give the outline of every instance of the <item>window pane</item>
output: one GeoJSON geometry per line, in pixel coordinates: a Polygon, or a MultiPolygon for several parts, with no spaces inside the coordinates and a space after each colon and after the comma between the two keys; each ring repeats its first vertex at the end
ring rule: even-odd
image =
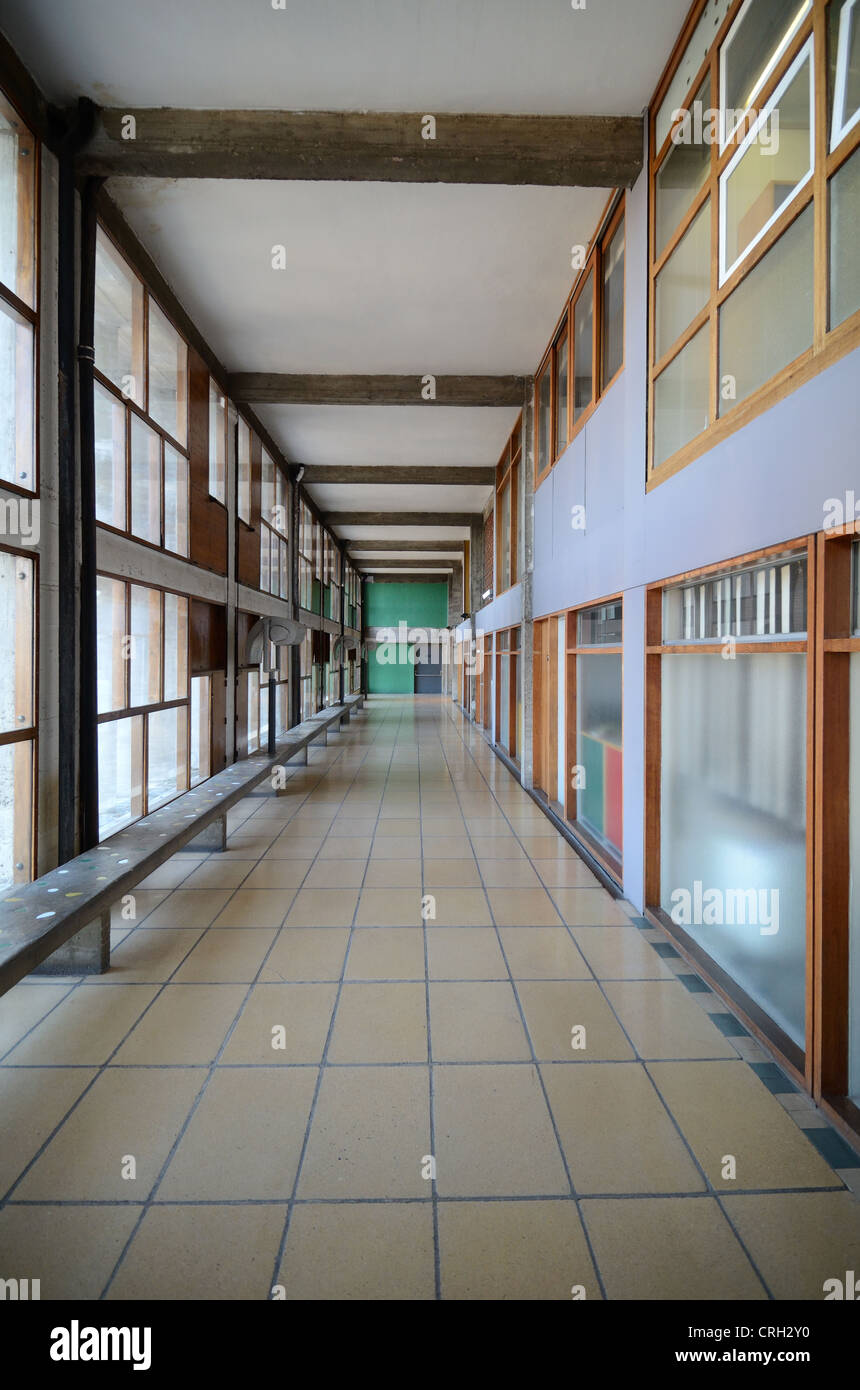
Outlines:
{"type": "Polygon", "coordinates": [[[11,106],[0,95],[0,279],[20,299],[35,307],[35,217],[36,141],[11,106]]]}
{"type": "Polygon", "coordinates": [[[757,637],[773,638],[805,635],[807,624],[807,568],[805,558],[787,557],[767,564],[735,571],[706,580],[667,589],[663,597],[663,639],[665,643],[723,640],[730,635],[738,639],[757,637]]]}
{"type": "Polygon", "coordinates": [[[568,344],[567,323],[556,342],[555,355],[556,430],[555,457],[559,457],[566,447],[567,441],[568,397],[568,344]]]}
{"type": "Polygon", "coordinates": [[[710,365],[709,360],[709,331],[707,323],[691,340],[656,380],[654,387],[654,467],[657,467],[706,428],[708,423],[710,365]]]}
{"type": "Polygon", "coordinates": [[[159,591],[131,584],[130,593],[130,706],[135,707],[161,702],[161,595],[159,591]]]}
{"type": "Polygon", "coordinates": [[[810,7],[810,0],[753,0],[734,24],[721,50],[721,78],[726,138],[730,134],[738,120],[749,107],[810,7]]]}
{"type": "Polygon", "coordinates": [[[683,106],[695,78],[710,49],[714,36],[724,20],[731,6],[732,0],[707,0],[699,20],[675,72],[655,117],[655,130],[656,152],[660,149],[669,133],[676,111],[683,106]]]}
{"type": "Polygon", "coordinates": [[[210,378],[209,393],[209,495],[224,503],[226,496],[226,400],[214,382],[210,378]]]}
{"type": "Polygon", "coordinates": [[[194,677],[191,684],[190,784],[192,787],[209,777],[211,769],[210,764],[210,676],[194,677]]]}
{"type": "Polygon", "coordinates": [[[33,836],[33,740],[0,746],[0,891],[12,885],[29,882],[32,876],[33,836]]]}
{"type": "Polygon", "coordinates": [[[148,743],[147,811],[150,812],[187,789],[188,782],[187,759],[187,708],[183,706],[157,711],[149,715],[147,731],[148,743]]]}
{"type": "Polygon", "coordinates": [[[860,11],[852,0],[840,5],[834,0],[830,7],[830,14],[834,24],[838,13],[838,29],[831,30],[831,51],[834,68],[831,75],[831,86],[833,110],[831,136],[831,148],[835,148],[854,125],[860,115],[860,11]]]}
{"type": "Polygon", "coordinates": [[[186,458],[165,442],[164,449],[164,547],[181,555],[188,555],[188,464],[186,458]]]}
{"type": "Polygon", "coordinates": [[[258,750],[260,746],[260,687],[259,672],[250,670],[246,673],[247,689],[247,724],[246,728],[247,742],[247,750],[249,754],[258,750]]]}
{"type": "Polygon", "coordinates": [[[577,644],[581,646],[602,645],[620,645],[622,638],[622,606],[621,601],[584,610],[578,614],[578,635],[577,644]]]}
{"type": "Polygon", "coordinates": [[[0,732],[10,732],[32,726],[34,722],[33,693],[34,647],[34,566],[32,561],[0,550],[0,628],[3,634],[4,658],[0,665],[0,732]]]}
{"type": "Polygon", "coordinates": [[[275,466],[272,459],[264,448],[262,454],[261,477],[261,514],[266,523],[273,524],[273,511],[275,499],[274,494],[274,478],[275,466]]]}
{"type": "Polygon", "coordinates": [[[849,1004],[848,1093],[856,1105],[860,1102],[860,652],[851,652],[850,657],[850,738],[849,742],[850,770],[849,787],[850,903],[849,948],[849,1004]]]}
{"type": "Polygon", "coordinates": [[[842,166],[829,182],[830,210],[830,327],[834,328],[860,309],[860,240],[857,229],[860,225],[860,151],[856,151],[842,166]]]}
{"type": "Polygon", "coordinates": [[[710,77],[706,78],[695,96],[692,115],[676,132],[675,139],[655,177],[655,256],[659,256],[708,176],[710,165],[710,145],[705,138],[710,126],[698,121],[698,111],[704,113],[710,106],[710,77]]]}
{"type": "Polygon", "coordinates": [[[720,309],[720,414],[725,414],[812,345],[813,331],[813,208],[811,203],[734,291],[720,309]]]}
{"type": "Polygon", "coordinates": [[[539,381],[538,394],[537,419],[537,465],[539,474],[545,470],[551,461],[550,455],[551,439],[551,376],[549,363],[539,381]]]}
{"type": "Polygon", "coordinates": [[[270,580],[270,532],[266,526],[261,526],[260,535],[260,587],[263,592],[269,592],[270,580]]]}
{"type": "Polygon", "coordinates": [[[603,385],[608,384],[623,364],[624,328],[624,269],[625,247],[625,221],[623,217],[603,253],[603,385]]]}
{"type": "Polygon", "coordinates": [[[128,645],[126,641],[126,587],[123,582],[97,575],[97,707],[99,713],[122,709],[126,706],[126,673],[128,666],[128,645]]]}
{"type": "Polygon", "coordinates": [[[97,235],[95,301],[95,365],[127,398],[143,405],[143,287],[111,242],[99,228],[97,235]]]}
{"type": "Polygon", "coordinates": [[[142,780],[143,752],[143,718],[139,717],[109,721],[99,725],[98,734],[99,837],[103,840],[143,815],[142,780]]]}
{"type": "Polygon", "coordinates": [[[577,656],[577,765],[584,770],[583,784],[577,794],[577,820],[602,844],[620,858],[622,847],[622,658],[620,654],[577,656]]]}
{"type": "Polygon", "coordinates": [[[269,531],[270,543],[270,578],[269,591],[273,594],[277,595],[279,590],[279,539],[274,531],[269,531]]]}
{"type": "Polygon", "coordinates": [[[725,279],[745,252],[757,242],[798,189],[811,175],[813,154],[811,144],[812,115],[811,110],[811,49],[809,55],[783,89],[778,89],[772,105],[778,113],[778,128],[771,128],[771,116],[767,117],[759,135],[751,135],[749,142],[730,163],[720,181],[721,213],[724,223],[720,252],[721,280],[725,279]]]}
{"type": "Polygon", "coordinates": [[[163,701],[187,698],[188,622],[188,599],[172,593],[164,593],[164,684],[163,701]]]}
{"type": "Polygon", "coordinates": [[[574,309],[574,340],[573,345],[574,361],[573,365],[574,375],[573,416],[574,423],[591,403],[593,391],[593,320],[594,298],[594,273],[590,270],[584,287],[578,297],[574,309]]]}
{"type": "Polygon", "coordinates": [[[499,558],[500,566],[499,592],[504,592],[511,584],[511,495],[510,482],[505,487],[500,499],[500,553],[499,558]]]}
{"type": "Polygon", "coordinates": [[[251,430],[241,418],[238,425],[238,516],[250,525],[251,517],[251,430]]]}
{"type": "Polygon", "coordinates": [[[655,293],[655,328],[656,360],[661,359],[709,300],[710,288],[711,207],[708,198],[656,278],[655,293]]]}
{"type": "Polygon", "coordinates": [[[186,345],[150,297],[149,302],[149,415],[183,446],[186,442],[187,422],[187,356],[186,345]]]}
{"type": "Polygon", "coordinates": [[[95,425],[96,519],[124,531],[126,527],[126,465],[125,446],[126,408],[99,384],[95,382],[94,391],[95,425]]]}
{"type": "Polygon", "coordinates": [[[131,431],[131,533],[156,545],[161,545],[161,436],[133,415],[131,431]]]}
{"type": "Polygon", "coordinates": [[[34,415],[34,335],[32,326],[20,319],[0,299],[0,481],[10,482],[29,490],[35,490],[34,415]]]}
{"type": "Polygon", "coordinates": [[[286,599],[288,596],[288,584],[289,580],[288,569],[288,552],[287,541],[281,540],[279,546],[279,591],[280,597],[286,599]]]}
{"type": "Polygon", "coordinates": [[[739,655],[727,662],[718,656],[678,655],[662,659],[662,721],[661,904],[666,911],[725,970],[798,1046],[803,1047],[806,938],[806,835],[805,830],[806,656],[802,654],[739,655]],[[703,894],[714,907],[703,908],[703,894]]]}

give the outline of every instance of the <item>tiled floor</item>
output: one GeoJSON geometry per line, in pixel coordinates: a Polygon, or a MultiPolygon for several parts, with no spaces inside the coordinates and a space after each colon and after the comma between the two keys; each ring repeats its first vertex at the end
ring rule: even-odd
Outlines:
{"type": "Polygon", "coordinates": [[[32,977],[0,1000],[0,1277],[40,1278],[42,1298],[131,1298],[318,1299],[821,1298],[823,1281],[860,1267],[859,1159],[655,929],[613,900],[448,700],[373,699],[360,717],[290,776],[286,794],[252,796],[233,812],[227,853],[177,856],[115,910],[113,965],[107,977],[76,981],[32,977]]]}

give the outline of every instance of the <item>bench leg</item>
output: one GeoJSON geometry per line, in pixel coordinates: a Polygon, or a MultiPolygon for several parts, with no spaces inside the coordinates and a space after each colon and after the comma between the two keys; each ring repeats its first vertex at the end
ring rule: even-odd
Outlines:
{"type": "Polygon", "coordinates": [[[308,761],[308,757],[307,745],[285,759],[286,764],[297,760],[302,764],[307,765],[308,761]]]}
{"type": "Polygon", "coordinates": [[[328,729],[324,728],[314,741],[319,743],[321,742],[323,746],[328,746],[328,729]]]}
{"type": "Polygon", "coordinates": [[[227,849],[227,828],[226,815],[218,818],[183,847],[186,851],[199,850],[209,852],[213,851],[222,852],[227,849]]]}
{"type": "Polygon", "coordinates": [[[342,714],[339,721],[341,729],[344,724],[350,724],[350,710],[346,709],[342,714]]]}
{"type": "Polygon", "coordinates": [[[110,912],[107,911],[86,926],[36,968],[32,973],[42,975],[84,975],[105,973],[109,969],[110,953],[110,912]]]}

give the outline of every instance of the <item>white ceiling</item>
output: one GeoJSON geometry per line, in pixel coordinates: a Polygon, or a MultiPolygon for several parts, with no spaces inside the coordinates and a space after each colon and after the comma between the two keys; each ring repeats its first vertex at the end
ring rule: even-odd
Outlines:
{"type": "Polygon", "coordinates": [[[81,93],[104,105],[174,106],[222,108],[511,112],[543,114],[639,114],[648,101],[689,8],[689,0],[589,0],[585,8],[574,10],[569,0],[283,0],[284,9],[275,9],[269,0],[41,0],[0,0],[0,25],[51,99],[64,102],[81,93]]]}
{"type": "Polygon", "coordinates": [[[448,485],[387,484],[383,486],[362,484],[313,484],[307,489],[323,511],[389,512],[428,511],[443,514],[447,512],[481,512],[489,493],[489,486],[459,485],[455,487],[448,485]]]}
{"type": "Polygon", "coordinates": [[[482,466],[495,465],[517,418],[517,408],[445,407],[429,402],[414,406],[257,406],[257,413],[292,459],[307,464],[421,465],[482,466]]]}

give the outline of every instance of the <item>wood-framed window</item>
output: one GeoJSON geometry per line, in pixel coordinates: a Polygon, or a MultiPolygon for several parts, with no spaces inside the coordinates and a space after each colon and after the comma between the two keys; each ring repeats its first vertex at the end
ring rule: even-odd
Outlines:
{"type": "Polygon", "coordinates": [[[289,578],[287,482],[282,472],[264,447],[262,453],[260,552],[260,587],[262,591],[287,599],[289,595],[289,578]]]}
{"type": "Polygon", "coordinates": [[[496,497],[494,510],[496,519],[496,593],[501,594],[514,585],[518,579],[518,530],[519,472],[522,454],[522,433],[520,416],[496,467],[496,497]]]}
{"type": "Polygon", "coordinates": [[[186,791],[190,780],[189,712],[190,699],[189,600],[185,594],[100,573],[97,579],[97,662],[99,779],[99,836],[102,840],[186,791]]]}
{"type": "Polygon", "coordinates": [[[299,606],[309,612],[319,613],[321,595],[319,579],[319,526],[306,502],[302,499],[299,505],[299,606]]]}
{"type": "Polygon", "coordinates": [[[226,398],[217,383],[210,376],[209,385],[209,427],[208,486],[209,496],[223,505],[226,503],[226,477],[228,446],[228,407],[226,398]]]}
{"type": "Polygon", "coordinates": [[[855,231],[860,183],[860,105],[856,0],[801,0],[791,5],[768,0],[701,0],[692,11],[649,112],[650,275],[648,487],[655,486],[860,342],[860,251],[855,231]]]}
{"type": "Polygon", "coordinates": [[[10,102],[0,92],[0,363],[0,484],[21,493],[35,494],[38,489],[38,439],[35,425],[38,375],[39,308],[38,273],[39,235],[38,225],[40,145],[10,102]]]}
{"type": "MultiPolygon", "coordinates": [[[[94,410],[95,418],[96,515],[97,523],[160,549],[187,557],[189,550],[188,362],[186,345],[104,230],[98,227],[96,253],[94,410]]],[[[222,450],[226,449],[226,415],[223,411],[222,450]]]]}
{"type": "Polygon", "coordinates": [[[300,650],[300,677],[301,687],[300,708],[302,721],[309,719],[322,708],[323,640],[324,634],[318,631],[308,631],[303,639],[300,650]]]}
{"type": "Polygon", "coordinates": [[[347,559],[345,565],[345,583],[346,589],[344,626],[355,631],[361,631],[361,580],[358,572],[347,559]]]}
{"type": "Polygon", "coordinates": [[[246,525],[251,526],[252,489],[252,432],[249,425],[239,416],[238,423],[237,448],[237,515],[246,525]]]}
{"type": "Polygon", "coordinates": [[[325,556],[323,582],[323,615],[332,620],[340,622],[341,562],[341,553],[331,534],[327,530],[324,534],[325,556]]]}
{"type": "Polygon", "coordinates": [[[568,612],[566,616],[565,701],[566,776],[564,815],[587,848],[620,882],[622,870],[623,827],[623,724],[622,713],[623,603],[620,594],[568,612]]]}
{"type": "MultiPolygon", "coordinates": [[[[495,642],[495,723],[496,743],[512,761],[518,762],[521,739],[522,707],[520,674],[521,630],[519,626],[497,632],[495,642]]],[[[460,704],[464,700],[461,691],[460,704]]]]}
{"type": "Polygon", "coordinates": [[[269,700],[269,662],[274,658],[274,678],[276,690],[276,715],[275,726],[276,738],[283,737],[289,727],[289,680],[290,648],[282,646],[274,650],[260,668],[259,677],[259,746],[265,748],[268,742],[269,700]]]}
{"type": "Polygon", "coordinates": [[[0,674],[0,888],[31,881],[35,871],[36,831],[36,804],[38,679],[36,661],[38,558],[21,551],[0,547],[0,612],[7,651],[0,674]]]}
{"type": "Polygon", "coordinates": [[[613,194],[587,253],[569,299],[535,379],[535,486],[539,485],[596,408],[599,401],[623,369],[624,351],[625,247],[625,194],[613,194]]]}

